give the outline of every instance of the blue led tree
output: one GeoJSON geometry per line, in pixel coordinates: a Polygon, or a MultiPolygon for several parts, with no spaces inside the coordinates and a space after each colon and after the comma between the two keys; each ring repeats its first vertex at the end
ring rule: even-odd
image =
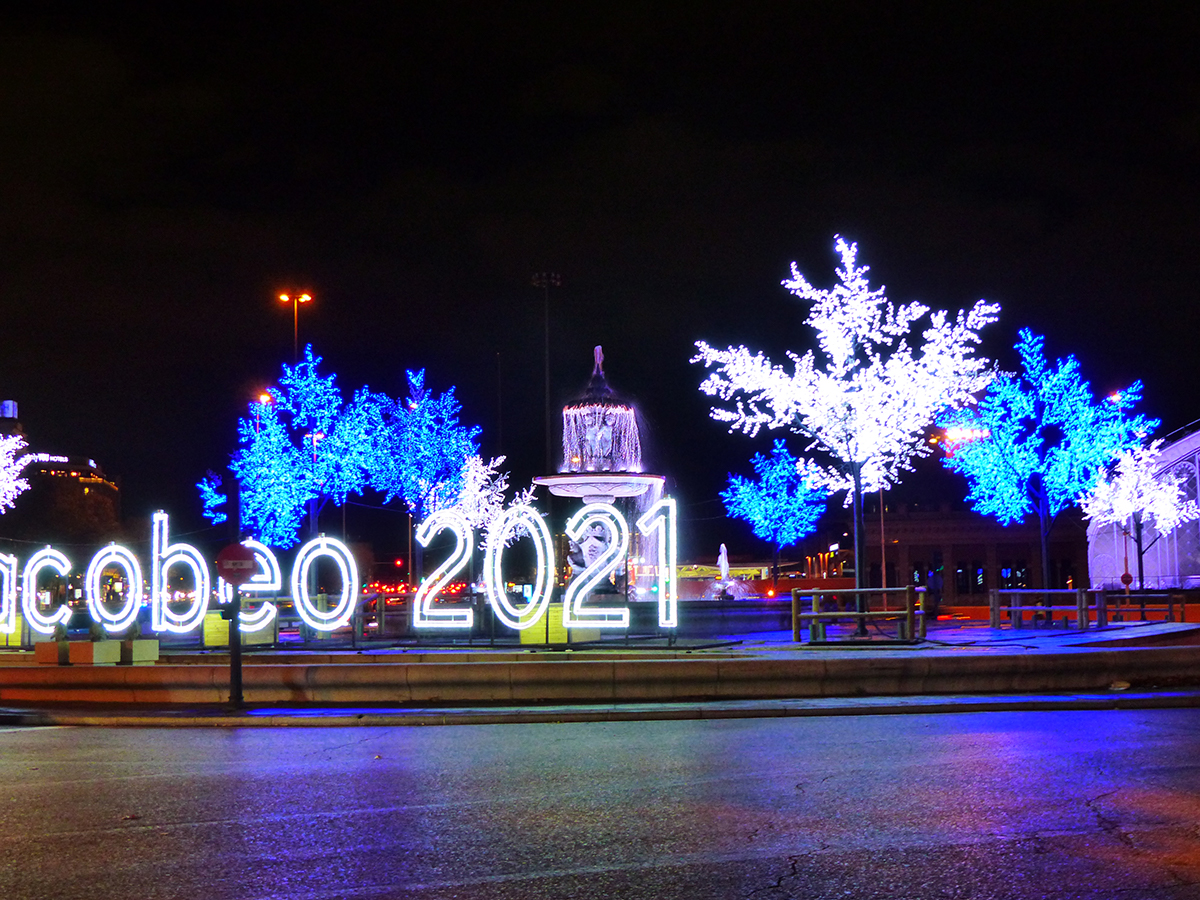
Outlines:
{"type": "MultiPolygon", "coordinates": [[[[321,361],[308,345],[303,359],[294,366],[284,365],[279,385],[269,389],[270,400],[251,403],[249,416],[238,420],[239,446],[229,466],[239,483],[240,509],[243,528],[267,544],[286,548],[295,544],[307,510],[314,531],[321,508],[330,500],[341,505],[350,493],[361,493],[366,483],[377,413],[375,396],[364,388],[357,392],[349,405],[345,404],[334,375],[324,376],[317,371],[321,361]]],[[[211,473],[198,484],[205,515],[215,524],[225,521],[220,479],[211,473]]]]}
{"type": "Polygon", "coordinates": [[[206,475],[196,486],[199,491],[203,509],[203,515],[214,525],[222,524],[228,520],[227,513],[220,508],[227,505],[228,496],[219,491],[223,484],[222,478],[210,469],[206,475]]]}
{"type": "MultiPolygon", "coordinates": [[[[379,424],[375,434],[369,477],[370,486],[385,494],[385,503],[399,498],[418,522],[441,508],[454,505],[464,485],[464,469],[469,458],[477,455],[479,427],[462,425],[459,421],[460,405],[451,388],[438,396],[425,387],[423,370],[407,371],[409,393],[406,398],[393,400],[382,395],[378,397],[379,424]]],[[[415,546],[414,572],[419,577],[422,569],[422,548],[418,542],[415,546]]]]}
{"type": "Polygon", "coordinates": [[[424,369],[407,372],[409,393],[406,398],[393,400],[378,396],[380,418],[374,441],[369,470],[369,485],[385,494],[385,503],[399,498],[418,521],[456,501],[463,485],[463,471],[468,458],[478,453],[479,426],[466,426],[459,423],[460,406],[452,388],[437,396],[424,385],[424,369]]]}
{"type": "Polygon", "coordinates": [[[1058,514],[1092,491],[1102,470],[1125,450],[1137,446],[1159,423],[1131,410],[1140,399],[1140,381],[1102,400],[1095,399],[1073,355],[1049,365],[1044,354],[1044,338],[1024,328],[1015,347],[1021,360],[1021,372],[997,376],[978,405],[953,411],[938,419],[940,426],[969,436],[959,442],[949,436],[944,466],[967,477],[969,489],[967,499],[978,513],[995,516],[1004,525],[1023,522],[1031,513],[1039,518],[1043,588],[1048,586],[1048,536],[1058,514]]]}
{"type": "MultiPolygon", "coordinates": [[[[229,467],[238,481],[243,528],[267,544],[286,548],[295,544],[307,510],[313,532],[322,507],[329,501],[341,506],[349,496],[371,488],[385,494],[385,503],[399,498],[418,520],[459,500],[468,459],[476,456],[479,428],[461,425],[453,388],[438,396],[424,386],[424,370],[408,372],[409,396],[395,400],[363,387],[346,404],[333,376],[319,373],[320,360],[308,345],[303,359],[293,367],[285,365],[278,386],[269,389],[269,399],[250,404],[250,414],[238,422],[239,445],[229,467]]],[[[206,515],[215,525],[226,519],[220,478],[211,473],[197,485],[206,515]]]]}
{"type": "Polygon", "coordinates": [[[813,486],[800,473],[797,458],[790,454],[782,440],[775,440],[770,456],[756,454],[751,461],[758,480],[730,474],[728,488],[721,493],[728,515],[748,522],[756,536],[772,545],[774,554],[773,584],[777,584],[779,557],[782,548],[793,545],[814,531],[818,520],[825,510],[829,491],[813,486]]]}

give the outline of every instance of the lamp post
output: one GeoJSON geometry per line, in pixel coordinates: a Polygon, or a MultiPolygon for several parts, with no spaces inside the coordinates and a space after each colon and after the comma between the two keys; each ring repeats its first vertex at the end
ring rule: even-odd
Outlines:
{"type": "Polygon", "coordinates": [[[311,294],[307,293],[293,294],[284,293],[279,295],[279,300],[284,303],[291,303],[293,306],[294,318],[294,363],[298,361],[298,304],[310,302],[312,299],[311,294]]]}
{"type": "MultiPolygon", "coordinates": [[[[325,434],[321,432],[313,432],[304,434],[305,438],[310,440],[312,448],[313,472],[315,477],[318,458],[318,451],[317,446],[319,441],[323,440],[325,434]]],[[[310,533],[313,537],[317,535],[317,506],[318,500],[315,496],[309,503],[310,509],[310,533]]]]}
{"type": "Polygon", "coordinates": [[[550,287],[562,287],[561,275],[552,271],[533,274],[531,282],[533,286],[542,288],[544,297],[544,391],[545,413],[546,473],[551,474],[555,471],[553,461],[552,429],[550,388],[549,291],[550,287]]]}
{"type": "Polygon", "coordinates": [[[261,392],[258,398],[258,403],[255,408],[256,420],[256,435],[260,430],[262,409],[267,405],[273,402],[273,398],[268,392],[261,392]]]}

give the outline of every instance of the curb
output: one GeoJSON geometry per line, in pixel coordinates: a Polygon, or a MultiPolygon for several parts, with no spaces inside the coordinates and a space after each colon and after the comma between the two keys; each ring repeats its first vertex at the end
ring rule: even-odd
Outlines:
{"type": "Polygon", "coordinates": [[[135,713],[64,710],[0,710],[0,725],[34,727],[58,726],[192,728],[293,727],[416,727],[450,725],[534,724],[759,718],[802,718],[841,716],[1085,710],[1101,711],[1200,707],[1200,689],[1148,692],[1103,692],[1074,694],[982,695],[859,698],[774,701],[757,700],[724,702],[636,704],[593,706],[474,708],[345,710],[334,708],[262,708],[238,712],[164,709],[135,713]]]}
{"type": "MultiPolygon", "coordinates": [[[[691,656],[680,659],[541,658],[524,662],[393,662],[247,666],[242,672],[246,701],[260,708],[329,706],[415,710],[435,708],[538,708],[550,705],[623,706],[634,704],[727,703],[739,701],[775,702],[859,697],[984,696],[1098,693],[1121,681],[1139,690],[1182,689],[1200,682],[1200,646],[1085,650],[1057,649],[1041,652],[853,654],[826,655],[822,650],[773,655],[691,656]]],[[[141,667],[0,667],[0,702],[33,708],[79,708],[106,702],[117,709],[144,704],[146,708],[215,708],[228,701],[228,669],[220,666],[161,664],[141,667]]]]}

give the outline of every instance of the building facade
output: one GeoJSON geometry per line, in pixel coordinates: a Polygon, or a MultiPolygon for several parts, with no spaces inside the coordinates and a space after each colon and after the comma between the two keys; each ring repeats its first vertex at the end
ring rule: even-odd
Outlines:
{"type": "MultiPolygon", "coordinates": [[[[1142,562],[1143,586],[1147,589],[1182,588],[1200,588],[1200,521],[1185,522],[1171,533],[1162,536],[1149,524],[1144,525],[1142,562]]],[[[1093,587],[1119,589],[1123,587],[1122,575],[1130,573],[1132,587],[1137,589],[1138,560],[1132,522],[1100,526],[1090,525],[1088,529],[1088,565],[1093,587]]],[[[1200,468],[1200,430],[1182,437],[1163,448],[1158,460],[1160,476],[1173,476],[1179,479],[1186,499],[1195,501],[1197,497],[1197,473],[1200,468]]]]}
{"type": "Polygon", "coordinates": [[[934,507],[900,503],[893,506],[885,498],[881,530],[879,502],[865,504],[866,534],[865,560],[869,586],[882,586],[894,587],[912,584],[940,591],[943,605],[985,605],[991,588],[1038,588],[1047,583],[1050,588],[1088,588],[1088,546],[1085,526],[1079,509],[1065,510],[1056,520],[1048,543],[1049,571],[1048,583],[1042,580],[1039,526],[1036,517],[1030,516],[1025,523],[1007,526],[957,504],[943,502],[934,507]]]}

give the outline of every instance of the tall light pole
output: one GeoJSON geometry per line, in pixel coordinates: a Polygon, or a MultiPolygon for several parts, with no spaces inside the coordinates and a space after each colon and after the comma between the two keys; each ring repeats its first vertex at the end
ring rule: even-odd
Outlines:
{"type": "Polygon", "coordinates": [[[532,275],[532,286],[543,288],[544,300],[544,392],[545,412],[546,474],[555,473],[553,446],[550,389],[550,371],[549,306],[549,291],[551,286],[560,287],[562,282],[560,274],[552,272],[543,272],[532,275]]]}
{"type": "Polygon", "coordinates": [[[294,363],[298,363],[298,308],[299,304],[309,302],[313,299],[309,293],[293,294],[284,293],[279,295],[279,300],[284,303],[290,303],[293,305],[294,317],[294,363]]]}

